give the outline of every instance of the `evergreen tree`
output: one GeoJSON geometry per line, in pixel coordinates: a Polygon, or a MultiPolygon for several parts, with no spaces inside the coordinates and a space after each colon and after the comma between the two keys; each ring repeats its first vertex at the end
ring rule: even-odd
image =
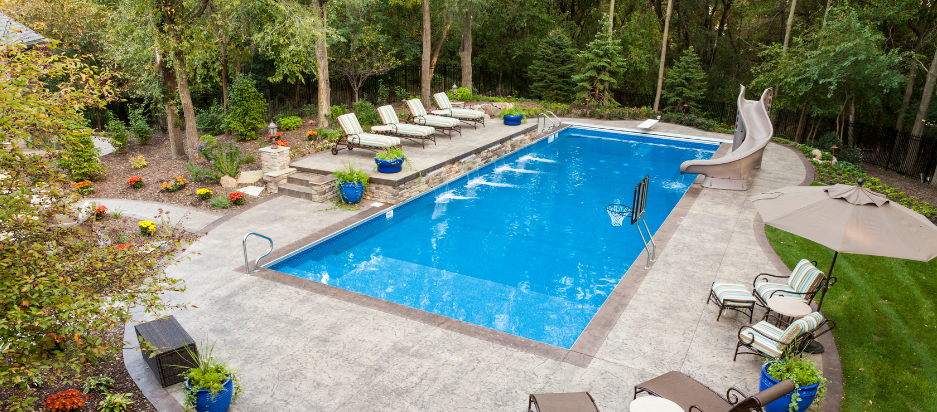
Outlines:
{"type": "Polygon", "coordinates": [[[610,95],[610,88],[618,84],[618,79],[622,78],[626,70],[626,63],[622,46],[610,25],[608,17],[604,15],[599,22],[600,28],[597,32],[593,41],[588,44],[577,56],[578,72],[572,79],[576,83],[577,101],[583,103],[594,103],[598,105],[617,105],[610,95]]]}
{"type": "Polygon", "coordinates": [[[668,72],[663,84],[664,94],[668,105],[679,108],[685,103],[700,99],[704,96],[706,88],[706,74],[701,67],[700,60],[691,45],[683,54],[668,72]]]}
{"type": "Polygon", "coordinates": [[[572,99],[575,85],[572,80],[576,59],[575,50],[569,37],[563,31],[555,29],[540,43],[534,59],[529,68],[529,76],[532,82],[531,89],[534,95],[544,100],[559,102],[568,102],[572,99]]]}

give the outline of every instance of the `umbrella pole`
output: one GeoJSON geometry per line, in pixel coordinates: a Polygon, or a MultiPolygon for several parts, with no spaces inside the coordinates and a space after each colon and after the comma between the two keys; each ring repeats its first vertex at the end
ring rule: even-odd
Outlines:
{"type": "Polygon", "coordinates": [[[832,279],[832,275],[837,257],[838,257],[838,251],[835,251],[833,259],[829,270],[823,283],[823,287],[821,295],[819,302],[818,300],[817,312],[819,312],[826,294],[829,288],[830,280],[832,279]]]}

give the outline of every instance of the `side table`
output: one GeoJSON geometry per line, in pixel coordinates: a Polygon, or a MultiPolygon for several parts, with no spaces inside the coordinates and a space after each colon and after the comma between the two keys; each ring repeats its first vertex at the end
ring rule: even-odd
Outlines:
{"type": "Polygon", "coordinates": [[[781,317],[786,317],[792,321],[812,313],[812,308],[802,300],[783,296],[778,296],[767,299],[768,308],[772,311],[776,312],[781,316],[778,316],[778,326],[781,327],[780,323],[783,322],[788,324],[791,323],[781,317]]]}
{"type": "Polygon", "coordinates": [[[155,375],[163,388],[184,381],[182,373],[196,365],[194,357],[199,356],[195,342],[181,326],[172,315],[167,317],[136,325],[134,327],[140,346],[142,355],[149,368],[155,375]]]}

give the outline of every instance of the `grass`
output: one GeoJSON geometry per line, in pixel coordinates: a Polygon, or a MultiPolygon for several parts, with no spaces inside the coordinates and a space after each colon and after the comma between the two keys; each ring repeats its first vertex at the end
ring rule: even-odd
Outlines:
{"type": "MultiPolygon", "coordinates": [[[[934,311],[937,300],[937,258],[929,263],[871,256],[839,254],[833,274],[839,282],[831,287],[823,305],[823,313],[838,324],[833,332],[841,356],[845,387],[842,411],[937,411],[937,316],[934,311]]],[[[817,260],[821,270],[828,271],[834,251],[816,243],[767,225],[767,236],[772,246],[788,267],[792,267],[802,258],[817,260]]]]}

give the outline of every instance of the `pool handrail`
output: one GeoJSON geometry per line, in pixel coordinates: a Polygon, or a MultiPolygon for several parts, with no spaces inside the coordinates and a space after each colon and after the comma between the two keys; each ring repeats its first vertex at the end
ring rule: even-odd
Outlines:
{"type": "Polygon", "coordinates": [[[243,243],[243,247],[245,266],[246,271],[245,276],[250,276],[251,273],[259,271],[259,262],[262,258],[267,256],[272,252],[274,248],[272,239],[268,237],[254,232],[250,232],[245,235],[242,242],[243,243]],[[254,268],[255,269],[251,271],[249,261],[247,255],[247,248],[246,244],[248,237],[252,236],[252,235],[268,240],[270,244],[269,250],[255,260],[254,268]]]}

